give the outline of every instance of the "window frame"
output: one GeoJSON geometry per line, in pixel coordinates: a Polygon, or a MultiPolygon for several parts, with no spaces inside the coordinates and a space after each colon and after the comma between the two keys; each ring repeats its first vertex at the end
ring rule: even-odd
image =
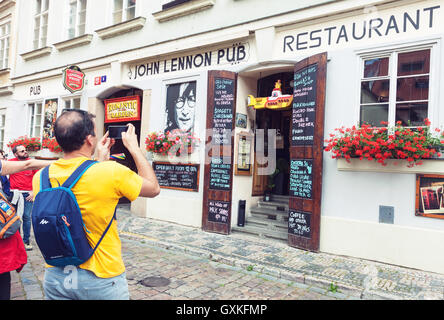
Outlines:
{"type": "Polygon", "coordinates": [[[7,109],[5,108],[1,109],[0,110],[0,148],[1,150],[5,150],[5,145],[6,119],[6,115],[7,109]]]}
{"type": "Polygon", "coordinates": [[[49,8],[50,0],[37,0],[35,2],[35,6],[33,20],[33,50],[36,50],[47,46],[48,44],[48,37],[49,15],[49,8]],[[45,37],[42,37],[42,30],[44,29],[44,25],[41,23],[42,19],[46,14],[46,30],[45,37]],[[44,2],[46,5],[46,10],[42,12],[42,8],[39,12],[37,12],[38,6],[37,8],[37,3],[40,1],[42,5],[44,2]],[[36,39],[36,33],[35,35],[36,27],[36,19],[39,18],[39,23],[38,28],[39,32],[38,35],[38,39],[36,39]],[[42,39],[45,39],[45,42],[42,41],[42,39]]]}
{"type": "MultiPolygon", "coordinates": [[[[409,42],[402,45],[387,45],[386,47],[369,49],[362,49],[355,51],[358,60],[356,98],[355,100],[357,104],[355,119],[355,123],[360,124],[361,106],[361,83],[372,78],[364,78],[364,61],[377,58],[389,57],[388,77],[378,77],[378,81],[385,78],[389,79],[389,87],[388,116],[388,127],[392,127],[396,125],[397,82],[398,76],[397,72],[398,62],[398,54],[429,49],[430,53],[429,88],[427,117],[431,123],[431,127],[435,127],[439,120],[436,115],[438,114],[436,109],[438,104],[439,94],[438,96],[440,86],[439,81],[439,72],[441,63],[439,55],[441,51],[441,46],[440,39],[436,38],[426,40],[409,42]]],[[[420,74],[414,76],[420,76],[420,74]]]]}
{"type": "Polygon", "coordinates": [[[63,104],[63,108],[58,108],[61,110],[65,108],[74,109],[81,109],[81,95],[78,95],[74,96],[70,96],[62,97],[61,99],[63,104]],[[73,107],[73,101],[78,99],[79,100],[79,104],[78,107],[73,107]],[[69,102],[69,107],[67,107],[67,102],[69,102]]]}
{"type": "Polygon", "coordinates": [[[4,40],[6,45],[3,49],[0,44],[0,50],[1,51],[3,51],[3,59],[0,60],[0,70],[6,69],[9,68],[9,60],[10,48],[11,40],[10,42],[11,36],[11,21],[7,21],[1,24],[0,23],[0,28],[4,26],[8,26],[7,29],[7,33],[4,33],[6,34],[2,36],[0,35],[0,43],[3,39],[4,40]]]}
{"type": "Polygon", "coordinates": [[[127,1],[129,0],[118,0],[122,2],[122,9],[118,11],[122,12],[121,16],[121,20],[117,22],[115,21],[114,16],[117,11],[115,9],[115,1],[117,0],[112,0],[112,10],[111,17],[112,25],[114,25],[128,21],[133,19],[137,17],[137,11],[136,13],[137,7],[137,2],[135,2],[133,6],[127,6],[127,1]],[[130,18],[128,18],[127,13],[129,8],[131,8],[134,7],[134,16],[130,18]]]}
{"type": "Polygon", "coordinates": [[[27,102],[28,113],[29,117],[28,122],[28,126],[27,133],[29,137],[41,137],[43,132],[44,116],[44,100],[36,100],[38,101],[33,101],[27,102]],[[35,118],[38,114],[35,113],[36,108],[35,108],[37,104],[41,104],[40,117],[40,130],[38,134],[36,134],[35,130],[36,126],[35,122],[35,118]]]}
{"type": "Polygon", "coordinates": [[[67,13],[68,18],[65,33],[65,37],[69,40],[82,36],[86,34],[88,5],[88,0],[71,0],[67,0],[67,13]],[[74,26],[70,25],[71,13],[71,4],[75,2],[76,4],[76,10],[74,14],[75,20],[74,26]],[[84,23],[80,24],[80,18],[83,12],[84,14],[84,23]],[[86,2],[85,3],[85,9],[81,11],[82,5],[81,7],[82,1],[86,2]],[[83,33],[80,33],[79,28],[83,24],[84,28],[83,33]],[[75,35],[71,36],[71,30],[74,29],[74,34],[75,35]]]}

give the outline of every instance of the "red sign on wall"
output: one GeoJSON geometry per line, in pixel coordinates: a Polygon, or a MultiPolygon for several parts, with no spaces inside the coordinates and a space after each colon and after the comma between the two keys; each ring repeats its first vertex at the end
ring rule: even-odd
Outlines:
{"type": "Polygon", "coordinates": [[[105,100],[105,123],[115,122],[134,121],[140,120],[140,96],[129,96],[118,98],[105,100]]]}
{"type": "Polygon", "coordinates": [[[81,71],[79,67],[75,66],[71,66],[63,70],[63,83],[64,87],[70,91],[72,93],[82,90],[84,86],[85,74],[81,71]]]}

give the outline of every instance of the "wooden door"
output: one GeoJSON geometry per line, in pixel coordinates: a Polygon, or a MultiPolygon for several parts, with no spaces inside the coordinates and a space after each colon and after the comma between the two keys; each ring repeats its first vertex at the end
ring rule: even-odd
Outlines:
{"type": "Polygon", "coordinates": [[[294,94],[292,113],[292,122],[290,128],[290,173],[289,192],[290,196],[289,203],[289,227],[288,242],[290,246],[315,251],[319,251],[322,177],[323,160],[324,116],[326,76],[327,53],[322,53],[310,57],[299,62],[295,65],[294,94]]]}
{"type": "Polygon", "coordinates": [[[203,206],[202,225],[203,230],[216,233],[226,234],[230,233],[232,198],[232,191],[234,135],[233,134],[236,106],[235,102],[237,82],[237,74],[232,72],[224,71],[209,71],[208,76],[207,111],[207,129],[206,146],[210,146],[205,155],[204,178],[203,206]]]}

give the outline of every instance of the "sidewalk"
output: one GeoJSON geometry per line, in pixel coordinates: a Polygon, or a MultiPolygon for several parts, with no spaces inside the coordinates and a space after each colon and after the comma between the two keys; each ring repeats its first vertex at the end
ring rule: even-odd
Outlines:
{"type": "Polygon", "coordinates": [[[262,239],[240,233],[231,233],[229,236],[205,232],[198,228],[189,227],[151,219],[136,217],[121,207],[117,215],[120,234],[140,239],[145,243],[162,248],[187,253],[215,261],[298,283],[334,290],[338,293],[363,299],[430,300],[444,300],[444,274],[440,274],[399,267],[371,261],[322,253],[314,253],[290,247],[284,242],[276,240],[262,239]]]}

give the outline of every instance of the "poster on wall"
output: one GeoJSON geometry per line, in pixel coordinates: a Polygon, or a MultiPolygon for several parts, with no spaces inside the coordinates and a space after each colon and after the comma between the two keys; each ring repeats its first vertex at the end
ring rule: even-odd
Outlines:
{"type": "Polygon", "coordinates": [[[44,110],[44,114],[43,131],[42,138],[45,139],[49,139],[54,138],[54,126],[56,119],[57,115],[58,101],[57,99],[50,99],[45,101],[44,110]]]}
{"type": "Polygon", "coordinates": [[[444,219],[444,175],[417,175],[416,188],[416,210],[415,215],[422,216],[444,219]]]}
{"type": "Polygon", "coordinates": [[[166,118],[166,122],[164,132],[180,129],[186,132],[194,132],[196,96],[196,81],[189,81],[191,82],[186,82],[171,84],[167,85],[166,102],[165,110],[166,118]]]}

